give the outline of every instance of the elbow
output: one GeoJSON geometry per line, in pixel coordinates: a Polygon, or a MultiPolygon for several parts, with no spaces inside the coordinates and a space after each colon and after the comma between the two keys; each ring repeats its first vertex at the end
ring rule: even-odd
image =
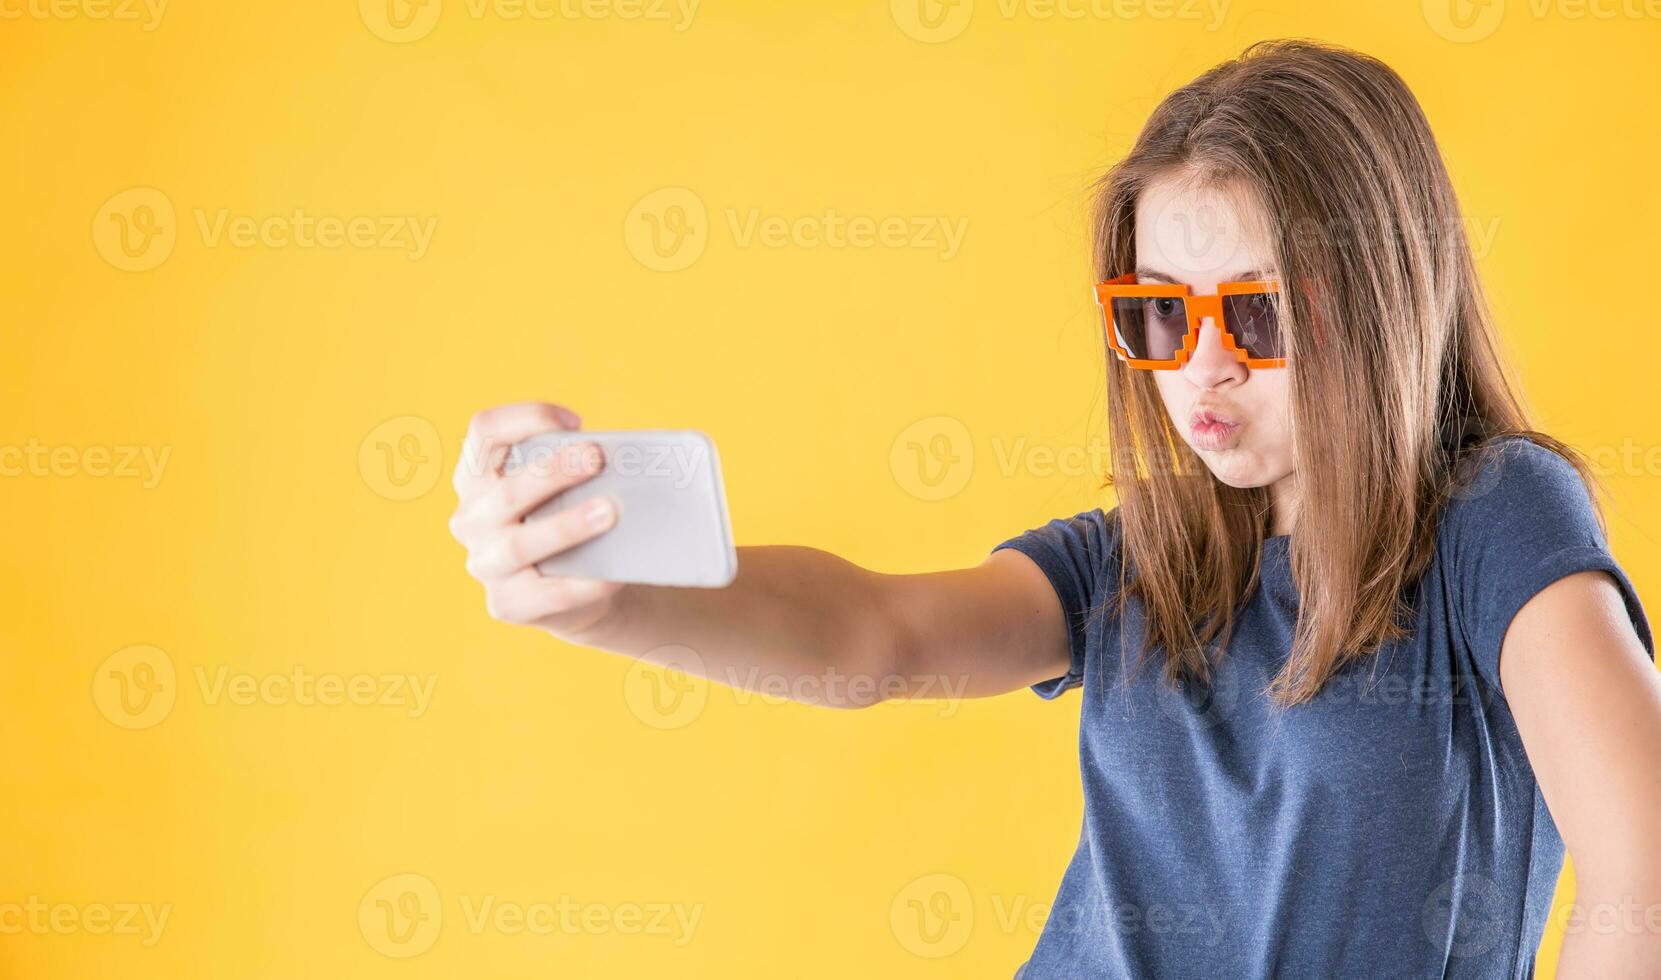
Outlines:
{"type": "Polygon", "coordinates": [[[830,667],[826,672],[824,696],[814,703],[840,710],[855,710],[873,707],[888,701],[905,697],[905,655],[901,639],[902,633],[893,617],[879,613],[873,613],[850,625],[840,643],[840,653],[828,661],[841,667],[830,667]]]}
{"type": "Polygon", "coordinates": [[[900,675],[890,667],[891,661],[878,656],[868,660],[858,658],[847,661],[848,667],[840,671],[834,668],[827,671],[823,696],[815,701],[818,705],[839,710],[855,710],[873,707],[905,695],[900,675]]]}
{"type": "Polygon", "coordinates": [[[890,699],[882,693],[881,684],[875,683],[871,675],[855,671],[844,671],[833,667],[816,676],[798,678],[805,686],[790,699],[796,702],[836,710],[854,710],[873,707],[890,699]]]}

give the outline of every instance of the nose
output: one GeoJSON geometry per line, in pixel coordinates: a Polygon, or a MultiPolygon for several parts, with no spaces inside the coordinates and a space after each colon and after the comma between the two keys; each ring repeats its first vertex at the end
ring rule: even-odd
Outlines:
{"type": "Polygon", "coordinates": [[[1201,322],[1200,332],[1196,348],[1182,370],[1183,376],[1192,384],[1201,389],[1209,389],[1230,383],[1239,384],[1244,382],[1249,374],[1249,369],[1235,357],[1234,352],[1226,348],[1223,342],[1222,332],[1212,317],[1204,317],[1201,322]]]}

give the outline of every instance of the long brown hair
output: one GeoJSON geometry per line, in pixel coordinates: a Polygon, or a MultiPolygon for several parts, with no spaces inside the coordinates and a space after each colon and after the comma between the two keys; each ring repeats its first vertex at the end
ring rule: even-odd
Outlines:
{"type": "MultiPolygon", "coordinates": [[[[1310,41],[1262,41],[1171,94],[1156,107],[1127,157],[1102,176],[1093,193],[1094,271],[1099,281],[1133,271],[1137,197],[1154,180],[1180,174],[1251,191],[1266,216],[1280,278],[1299,503],[1289,556],[1301,603],[1290,657],[1267,691],[1283,707],[1308,701],[1337,669],[1410,632],[1413,588],[1432,560],[1439,515],[1467,469],[1457,464],[1507,436],[1521,436],[1564,455],[1597,498],[1592,470],[1574,449],[1532,428],[1501,356],[1453,189],[1426,118],[1404,81],[1380,60],[1310,41]]],[[[1213,664],[1205,650],[1225,650],[1239,605],[1258,585],[1258,565],[1271,511],[1268,487],[1237,489],[1216,480],[1173,428],[1151,377],[1107,355],[1109,440],[1124,559],[1117,601],[1141,601],[1146,623],[1137,664],[1162,647],[1166,679],[1208,681],[1213,664]]]]}

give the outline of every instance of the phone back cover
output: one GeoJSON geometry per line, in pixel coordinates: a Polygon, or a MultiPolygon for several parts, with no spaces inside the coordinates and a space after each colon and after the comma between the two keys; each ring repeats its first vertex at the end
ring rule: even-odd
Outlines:
{"type": "Polygon", "coordinates": [[[566,575],[633,583],[684,586],[721,587],[733,581],[737,564],[717,454],[713,442],[702,433],[690,430],[641,430],[637,431],[547,433],[516,445],[509,456],[508,472],[526,465],[550,473],[558,465],[557,448],[567,443],[595,442],[602,447],[606,467],[594,477],[566,490],[525,517],[531,521],[577,505],[597,495],[608,495],[619,508],[615,525],[600,536],[540,562],[537,567],[545,575],[566,575]]]}

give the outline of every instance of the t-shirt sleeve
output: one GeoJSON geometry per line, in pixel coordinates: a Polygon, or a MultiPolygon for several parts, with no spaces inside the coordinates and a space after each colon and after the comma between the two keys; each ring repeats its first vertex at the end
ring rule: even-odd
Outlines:
{"type": "Polygon", "coordinates": [[[1042,698],[1051,699],[1083,683],[1088,643],[1087,624],[1092,607],[1102,599],[1110,551],[1117,545],[1116,512],[1109,517],[1100,508],[1080,513],[1070,518],[1058,518],[1026,531],[995,546],[992,552],[1011,547],[1027,556],[1045,573],[1055,591],[1067,623],[1070,646],[1070,665],[1066,674],[1033,685],[1032,690],[1042,698]]]}
{"type": "Polygon", "coordinates": [[[1553,450],[1519,437],[1503,439],[1466,464],[1478,467],[1449,503],[1451,558],[1463,635],[1479,675],[1496,690],[1503,690],[1499,680],[1500,655],[1505,635],[1516,613],[1538,592],[1561,578],[1583,570],[1604,570],[1614,579],[1638,638],[1653,661],[1655,653],[1649,622],[1633,585],[1612,555],[1598,523],[1592,499],[1574,466],[1553,450]]]}

